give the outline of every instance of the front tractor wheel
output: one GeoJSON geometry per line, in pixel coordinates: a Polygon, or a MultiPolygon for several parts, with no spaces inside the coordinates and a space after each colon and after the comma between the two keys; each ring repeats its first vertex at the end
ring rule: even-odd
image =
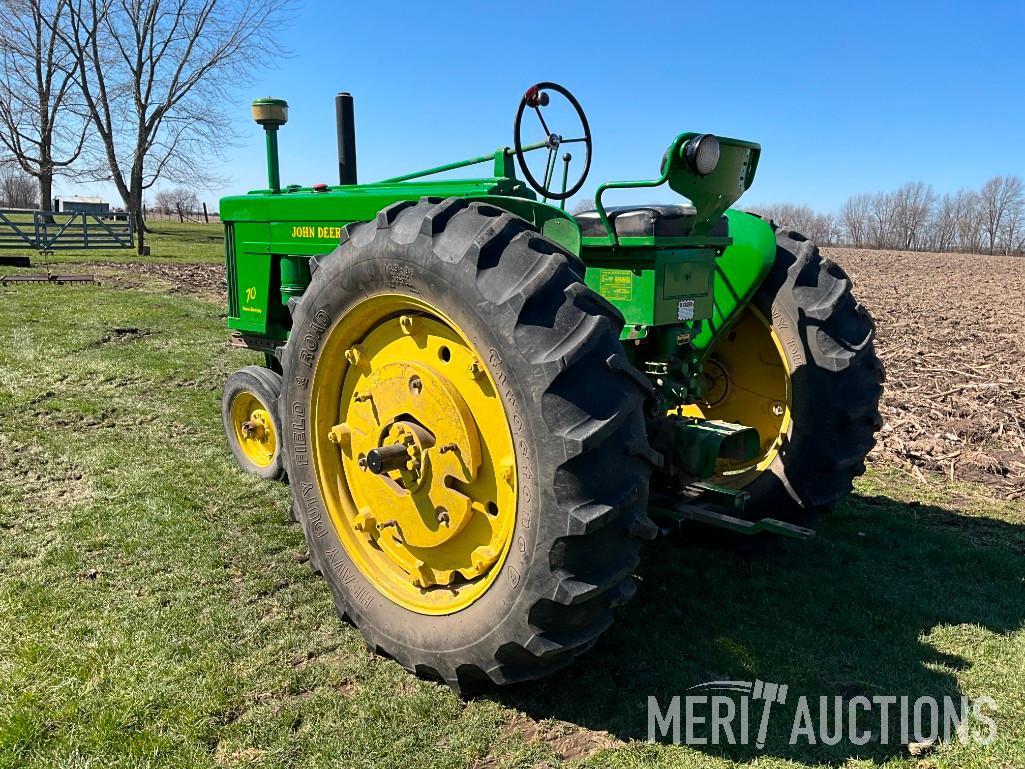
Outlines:
{"type": "Polygon", "coordinates": [[[280,443],[282,432],[277,408],[282,386],[281,377],[269,369],[258,366],[246,366],[228,377],[222,392],[222,420],[229,446],[240,467],[248,473],[270,480],[284,480],[285,476],[280,443]]]}
{"type": "Polygon", "coordinates": [[[640,540],[656,532],[645,512],[651,456],[644,431],[642,379],[628,368],[618,340],[622,317],[582,283],[582,265],[523,220],[492,206],[455,199],[427,199],[391,205],[373,221],[348,227],[336,252],[311,262],[312,282],[300,301],[293,304],[293,331],[283,356],[287,459],[293,491],[315,566],[329,581],[338,610],[361,630],[370,646],[412,670],[460,689],[534,678],[555,670],[592,645],[611,622],[611,609],[631,597],[640,540]]]}
{"type": "Polygon", "coordinates": [[[866,309],[853,298],[851,281],[838,265],[822,257],[816,245],[796,232],[776,229],[777,251],[774,267],[741,317],[711,350],[705,369],[712,386],[702,402],[684,409],[684,413],[756,427],[762,443],[759,457],[745,462],[720,461],[713,482],[750,493],[750,512],[805,524],[812,523],[816,512],[827,509],[852,490],[852,479],[864,472],[864,462],[881,422],[878,404],[882,392],[883,368],[873,349],[874,325],[866,309]]]}

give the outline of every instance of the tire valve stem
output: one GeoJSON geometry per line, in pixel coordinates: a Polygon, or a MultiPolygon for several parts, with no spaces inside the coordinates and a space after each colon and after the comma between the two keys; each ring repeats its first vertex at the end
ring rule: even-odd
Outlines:
{"type": "Polygon", "coordinates": [[[450,517],[448,512],[444,507],[439,507],[436,511],[436,516],[438,523],[444,526],[449,526],[450,522],[450,517]]]}
{"type": "Polygon", "coordinates": [[[372,401],[373,397],[371,393],[356,392],[353,397],[354,402],[363,402],[372,401]]]}
{"type": "Polygon", "coordinates": [[[785,411],[785,407],[783,403],[777,401],[773,403],[771,407],[771,411],[774,416],[779,417],[783,416],[785,411]]]}
{"type": "Polygon", "coordinates": [[[438,450],[440,454],[443,454],[451,452],[457,452],[458,454],[459,449],[458,445],[454,443],[448,443],[440,446],[438,450]]]}

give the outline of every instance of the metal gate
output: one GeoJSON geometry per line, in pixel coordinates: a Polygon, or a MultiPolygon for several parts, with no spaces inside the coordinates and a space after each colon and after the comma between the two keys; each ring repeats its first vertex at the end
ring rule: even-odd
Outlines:
{"type": "Polygon", "coordinates": [[[106,214],[68,213],[0,209],[0,248],[30,248],[41,251],[133,248],[134,244],[134,221],[131,215],[126,213],[106,214]]]}

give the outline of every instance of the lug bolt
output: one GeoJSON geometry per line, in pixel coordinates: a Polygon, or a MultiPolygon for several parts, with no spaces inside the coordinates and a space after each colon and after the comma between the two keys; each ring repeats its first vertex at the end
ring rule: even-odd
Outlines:
{"type": "Polygon", "coordinates": [[[417,560],[414,565],[414,572],[411,576],[412,584],[416,587],[423,589],[436,584],[436,580],[434,572],[421,561],[417,560]]]}
{"type": "Polygon", "coordinates": [[[362,356],[360,348],[355,346],[345,351],[344,356],[347,362],[352,365],[358,365],[362,356]]]}
{"type": "Polygon", "coordinates": [[[353,524],[353,528],[357,531],[368,533],[371,528],[375,526],[375,518],[368,508],[364,508],[359,511],[355,517],[353,524]]]}
{"type": "Polygon", "coordinates": [[[347,447],[350,439],[350,430],[347,424],[343,423],[331,428],[328,433],[328,440],[333,443],[347,447]]]}

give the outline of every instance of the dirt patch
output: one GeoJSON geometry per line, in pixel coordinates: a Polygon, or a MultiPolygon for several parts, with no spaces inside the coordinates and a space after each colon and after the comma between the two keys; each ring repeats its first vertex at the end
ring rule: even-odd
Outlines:
{"type": "Polygon", "coordinates": [[[114,327],[107,332],[98,340],[89,346],[97,347],[109,344],[123,342],[129,342],[149,336],[152,332],[148,329],[132,327],[114,327]]]}
{"type": "Polygon", "coordinates": [[[501,727],[502,735],[517,734],[528,743],[543,741],[564,761],[581,760],[600,750],[623,744],[607,732],[590,730],[565,721],[537,721],[523,714],[517,713],[501,727]]]}
{"type": "MultiPolygon", "coordinates": [[[[23,444],[0,434],[0,485],[4,489],[6,502],[28,510],[34,510],[85,504],[92,498],[89,482],[82,471],[63,458],[53,457],[36,447],[23,444]]],[[[0,515],[0,525],[6,526],[3,521],[0,515]]]]}
{"type": "Polygon", "coordinates": [[[995,256],[878,251],[831,248],[822,251],[844,267],[853,280],[857,296],[877,321],[877,350],[886,367],[887,378],[881,408],[885,422],[871,459],[894,461],[918,471],[941,473],[950,479],[988,483],[1000,496],[1016,499],[1025,497],[1025,262],[1025,258],[995,256]]]}
{"type": "Polygon", "coordinates": [[[171,284],[169,292],[174,293],[196,294],[225,301],[227,289],[225,268],[223,264],[168,263],[118,263],[102,262],[81,265],[97,275],[98,279],[106,285],[124,289],[137,288],[156,279],[171,284]]]}

